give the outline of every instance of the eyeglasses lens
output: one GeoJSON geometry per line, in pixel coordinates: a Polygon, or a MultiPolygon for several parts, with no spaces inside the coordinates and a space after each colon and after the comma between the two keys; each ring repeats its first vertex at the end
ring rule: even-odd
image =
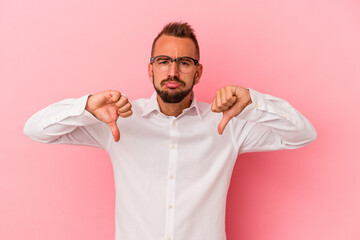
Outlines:
{"type": "MultiPolygon", "coordinates": [[[[192,71],[195,67],[195,65],[192,59],[184,57],[185,58],[179,58],[176,62],[178,70],[183,73],[188,73],[192,71]]],[[[162,57],[160,57],[155,59],[154,64],[155,68],[159,71],[164,72],[169,70],[171,66],[172,62],[170,58],[162,57]]]]}

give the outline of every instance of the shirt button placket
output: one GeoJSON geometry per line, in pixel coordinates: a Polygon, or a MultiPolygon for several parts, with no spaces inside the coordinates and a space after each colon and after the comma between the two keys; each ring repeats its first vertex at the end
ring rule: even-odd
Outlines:
{"type": "Polygon", "coordinates": [[[178,125],[175,119],[170,119],[170,140],[169,153],[168,170],[167,193],[167,198],[166,200],[167,204],[166,215],[166,226],[165,233],[166,239],[172,239],[174,231],[175,197],[175,183],[176,185],[175,177],[176,169],[178,158],[178,125]]]}

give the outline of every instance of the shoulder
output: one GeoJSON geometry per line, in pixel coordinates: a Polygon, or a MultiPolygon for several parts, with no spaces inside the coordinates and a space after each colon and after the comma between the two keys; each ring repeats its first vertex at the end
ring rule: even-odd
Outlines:
{"type": "Polygon", "coordinates": [[[211,104],[205,102],[197,101],[197,107],[200,113],[202,118],[208,121],[209,120],[216,120],[221,119],[221,114],[211,111],[211,104]]]}
{"type": "Polygon", "coordinates": [[[130,102],[132,105],[132,110],[135,116],[140,116],[151,112],[156,108],[152,98],[140,98],[130,102]]]}
{"type": "Polygon", "coordinates": [[[201,113],[208,113],[210,109],[210,113],[211,111],[211,106],[210,104],[205,102],[197,101],[197,106],[201,113]]]}
{"type": "Polygon", "coordinates": [[[129,102],[133,105],[132,106],[137,108],[142,109],[146,106],[150,99],[148,98],[141,98],[137,99],[129,102]]]}

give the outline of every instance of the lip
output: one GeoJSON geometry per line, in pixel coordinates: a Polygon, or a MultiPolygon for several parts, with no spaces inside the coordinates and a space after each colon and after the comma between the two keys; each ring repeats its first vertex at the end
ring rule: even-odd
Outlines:
{"type": "Polygon", "coordinates": [[[176,88],[180,86],[181,86],[181,84],[177,82],[167,82],[165,85],[166,87],[171,88],[176,88]]]}

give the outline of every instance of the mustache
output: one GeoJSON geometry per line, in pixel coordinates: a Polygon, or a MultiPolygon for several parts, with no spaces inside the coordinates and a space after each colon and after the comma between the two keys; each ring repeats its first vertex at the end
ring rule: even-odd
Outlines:
{"type": "Polygon", "coordinates": [[[185,82],[181,80],[176,76],[172,77],[170,77],[160,82],[162,83],[160,83],[161,85],[162,86],[171,81],[172,82],[176,82],[180,84],[181,86],[185,86],[186,84],[185,82]]]}

